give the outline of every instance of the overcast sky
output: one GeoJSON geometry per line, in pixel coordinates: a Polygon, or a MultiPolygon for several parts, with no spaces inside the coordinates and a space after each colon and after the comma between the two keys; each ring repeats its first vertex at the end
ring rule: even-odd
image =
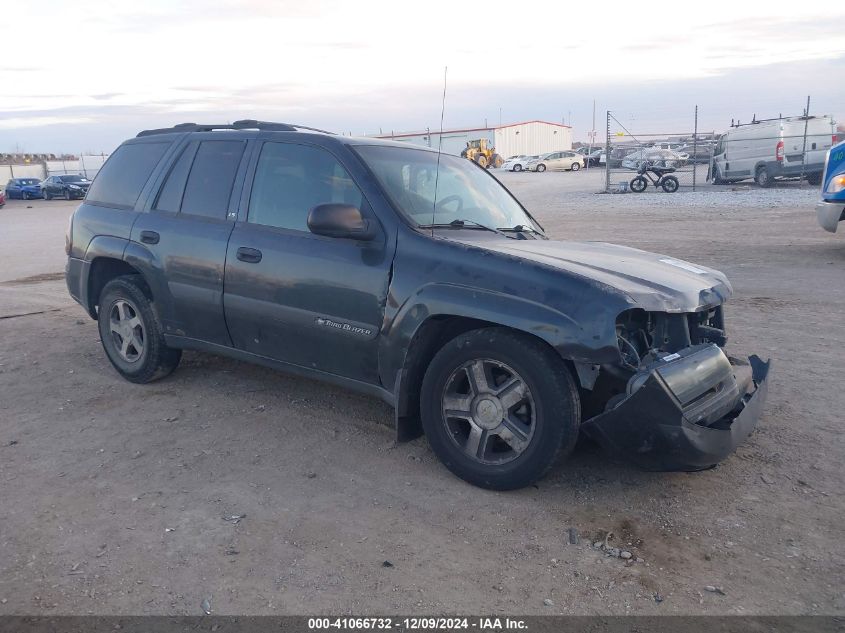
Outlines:
{"type": "Polygon", "coordinates": [[[693,105],[700,105],[700,129],[722,131],[734,117],[743,120],[801,113],[809,93],[812,113],[831,114],[845,123],[845,5],[829,1],[766,2],[740,0],[697,2],[499,2],[280,0],[145,0],[141,2],[78,0],[71,2],[47,0],[36,4],[19,1],[4,5],[3,55],[0,61],[0,151],[59,152],[111,151],[119,142],[143,129],[187,121],[222,122],[251,118],[299,123],[354,134],[415,130],[439,126],[443,68],[449,66],[445,127],[463,127],[535,119],[572,122],[575,140],[585,140],[592,125],[592,103],[596,98],[597,128],[603,136],[605,110],[610,109],[631,132],[688,132],[693,128],[693,105]],[[32,23],[33,29],[11,26],[32,23]]]}

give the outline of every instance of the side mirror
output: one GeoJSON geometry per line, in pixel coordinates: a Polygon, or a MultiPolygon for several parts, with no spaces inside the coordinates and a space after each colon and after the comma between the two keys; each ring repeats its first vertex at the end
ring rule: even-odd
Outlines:
{"type": "Polygon", "coordinates": [[[314,234],[338,238],[348,238],[360,240],[372,240],[376,237],[377,233],[372,221],[364,218],[360,210],[355,206],[339,203],[329,203],[316,206],[308,214],[307,223],[309,230],[314,234]]]}

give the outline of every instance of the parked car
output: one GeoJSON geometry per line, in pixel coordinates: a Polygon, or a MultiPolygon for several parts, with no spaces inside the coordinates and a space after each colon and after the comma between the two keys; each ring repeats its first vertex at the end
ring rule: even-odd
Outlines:
{"type": "Polygon", "coordinates": [[[530,161],[526,165],[527,170],[538,172],[543,172],[547,170],[567,170],[578,171],[581,167],[585,165],[585,158],[576,152],[568,150],[548,153],[530,161]]]}
{"type": "Polygon", "coordinates": [[[611,147],[609,161],[603,148],[599,161],[603,166],[609,162],[609,166],[611,169],[620,167],[625,157],[633,151],[637,149],[636,146],[628,145],[623,145],[619,146],[611,147]]]}
{"type": "Polygon", "coordinates": [[[816,206],[817,218],[820,225],[827,231],[836,232],[839,223],[845,220],[845,140],[831,148],[828,153],[825,164],[821,186],[821,200],[816,206]]]}
{"type": "Polygon", "coordinates": [[[518,172],[523,171],[530,160],[537,158],[537,156],[518,156],[510,158],[503,163],[501,167],[508,170],[518,172]]]}
{"type": "Polygon", "coordinates": [[[525,486],[544,474],[560,455],[568,455],[581,431],[612,451],[653,469],[698,470],[719,462],[752,432],[766,397],[768,364],[753,355],[746,363],[727,355],[724,303],[733,292],[723,273],[676,259],[607,243],[550,241],[537,221],[496,178],[469,160],[398,142],[323,134],[284,124],[243,121],[228,125],[185,125],[143,132],[122,144],[108,159],[71,219],[66,242],[68,290],[97,323],[105,355],[120,375],[134,383],[162,379],[178,366],[183,348],[216,353],[327,381],[379,397],[394,406],[397,438],[404,441],[425,434],[435,454],[458,476],[481,487],[504,490],[525,486]]]}
{"type": "Polygon", "coordinates": [[[62,197],[68,200],[84,198],[92,182],[83,176],[77,175],[58,175],[49,177],[40,184],[44,199],[49,200],[55,197],[62,197]]]}
{"type": "Polygon", "coordinates": [[[678,146],[675,150],[679,153],[687,155],[687,163],[706,164],[710,162],[715,144],[710,142],[702,141],[694,145],[691,143],[678,146]]]}
{"type": "Polygon", "coordinates": [[[585,167],[597,167],[603,164],[602,157],[604,155],[605,149],[603,148],[598,148],[592,150],[585,158],[585,167]]]}
{"type": "Polygon", "coordinates": [[[12,178],[6,184],[6,194],[9,199],[20,199],[24,200],[40,198],[42,197],[40,182],[37,178],[12,178]]]}
{"type": "Polygon", "coordinates": [[[627,154],[621,163],[621,167],[626,169],[637,170],[644,162],[648,162],[653,166],[658,167],[677,168],[686,164],[689,155],[679,153],[673,150],[651,147],[637,149],[627,154]]]}
{"type": "Polygon", "coordinates": [[[832,147],[836,131],[835,121],[829,116],[812,116],[808,117],[792,117],[757,121],[747,124],[733,126],[721,136],[713,157],[712,178],[715,185],[752,179],[761,187],[769,187],[779,178],[798,178],[803,173],[810,184],[820,185],[826,152],[832,147]],[[805,149],[805,130],[806,134],[806,154],[805,149]]]}

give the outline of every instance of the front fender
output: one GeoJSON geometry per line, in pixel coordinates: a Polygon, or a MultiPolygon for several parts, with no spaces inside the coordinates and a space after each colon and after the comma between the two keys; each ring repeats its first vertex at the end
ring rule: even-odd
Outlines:
{"type": "MultiPolygon", "coordinates": [[[[403,367],[408,348],[422,324],[432,317],[449,316],[462,317],[485,321],[512,328],[537,336],[569,358],[584,356],[595,359],[595,350],[588,350],[583,343],[585,333],[580,325],[571,317],[557,310],[530,300],[498,292],[476,289],[454,284],[442,283],[431,283],[422,287],[404,302],[385,329],[380,354],[379,364],[382,376],[389,381],[403,367]]],[[[614,346],[612,359],[617,354],[614,346]]]]}
{"type": "Polygon", "coordinates": [[[416,422],[403,423],[403,416],[413,416],[403,404],[407,402],[408,378],[412,362],[409,358],[414,343],[425,324],[438,317],[462,317],[512,328],[541,338],[567,359],[595,364],[613,361],[619,356],[614,335],[601,336],[582,327],[573,317],[553,308],[531,300],[499,292],[477,289],[455,284],[431,283],[420,288],[408,298],[386,322],[379,350],[379,366],[383,385],[393,393],[396,402],[397,428],[400,439],[408,439],[418,434],[416,422]]]}

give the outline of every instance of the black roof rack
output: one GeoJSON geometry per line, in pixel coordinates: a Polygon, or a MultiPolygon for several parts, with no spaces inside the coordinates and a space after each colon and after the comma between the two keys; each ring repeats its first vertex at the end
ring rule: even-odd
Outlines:
{"type": "Polygon", "coordinates": [[[207,124],[185,123],[178,124],[170,128],[164,128],[145,130],[138,133],[137,137],[171,133],[197,132],[217,130],[240,130],[255,129],[265,131],[291,131],[304,130],[328,134],[334,133],[306,126],[275,122],[269,122],[253,120],[240,120],[230,124],[207,124]]]}

